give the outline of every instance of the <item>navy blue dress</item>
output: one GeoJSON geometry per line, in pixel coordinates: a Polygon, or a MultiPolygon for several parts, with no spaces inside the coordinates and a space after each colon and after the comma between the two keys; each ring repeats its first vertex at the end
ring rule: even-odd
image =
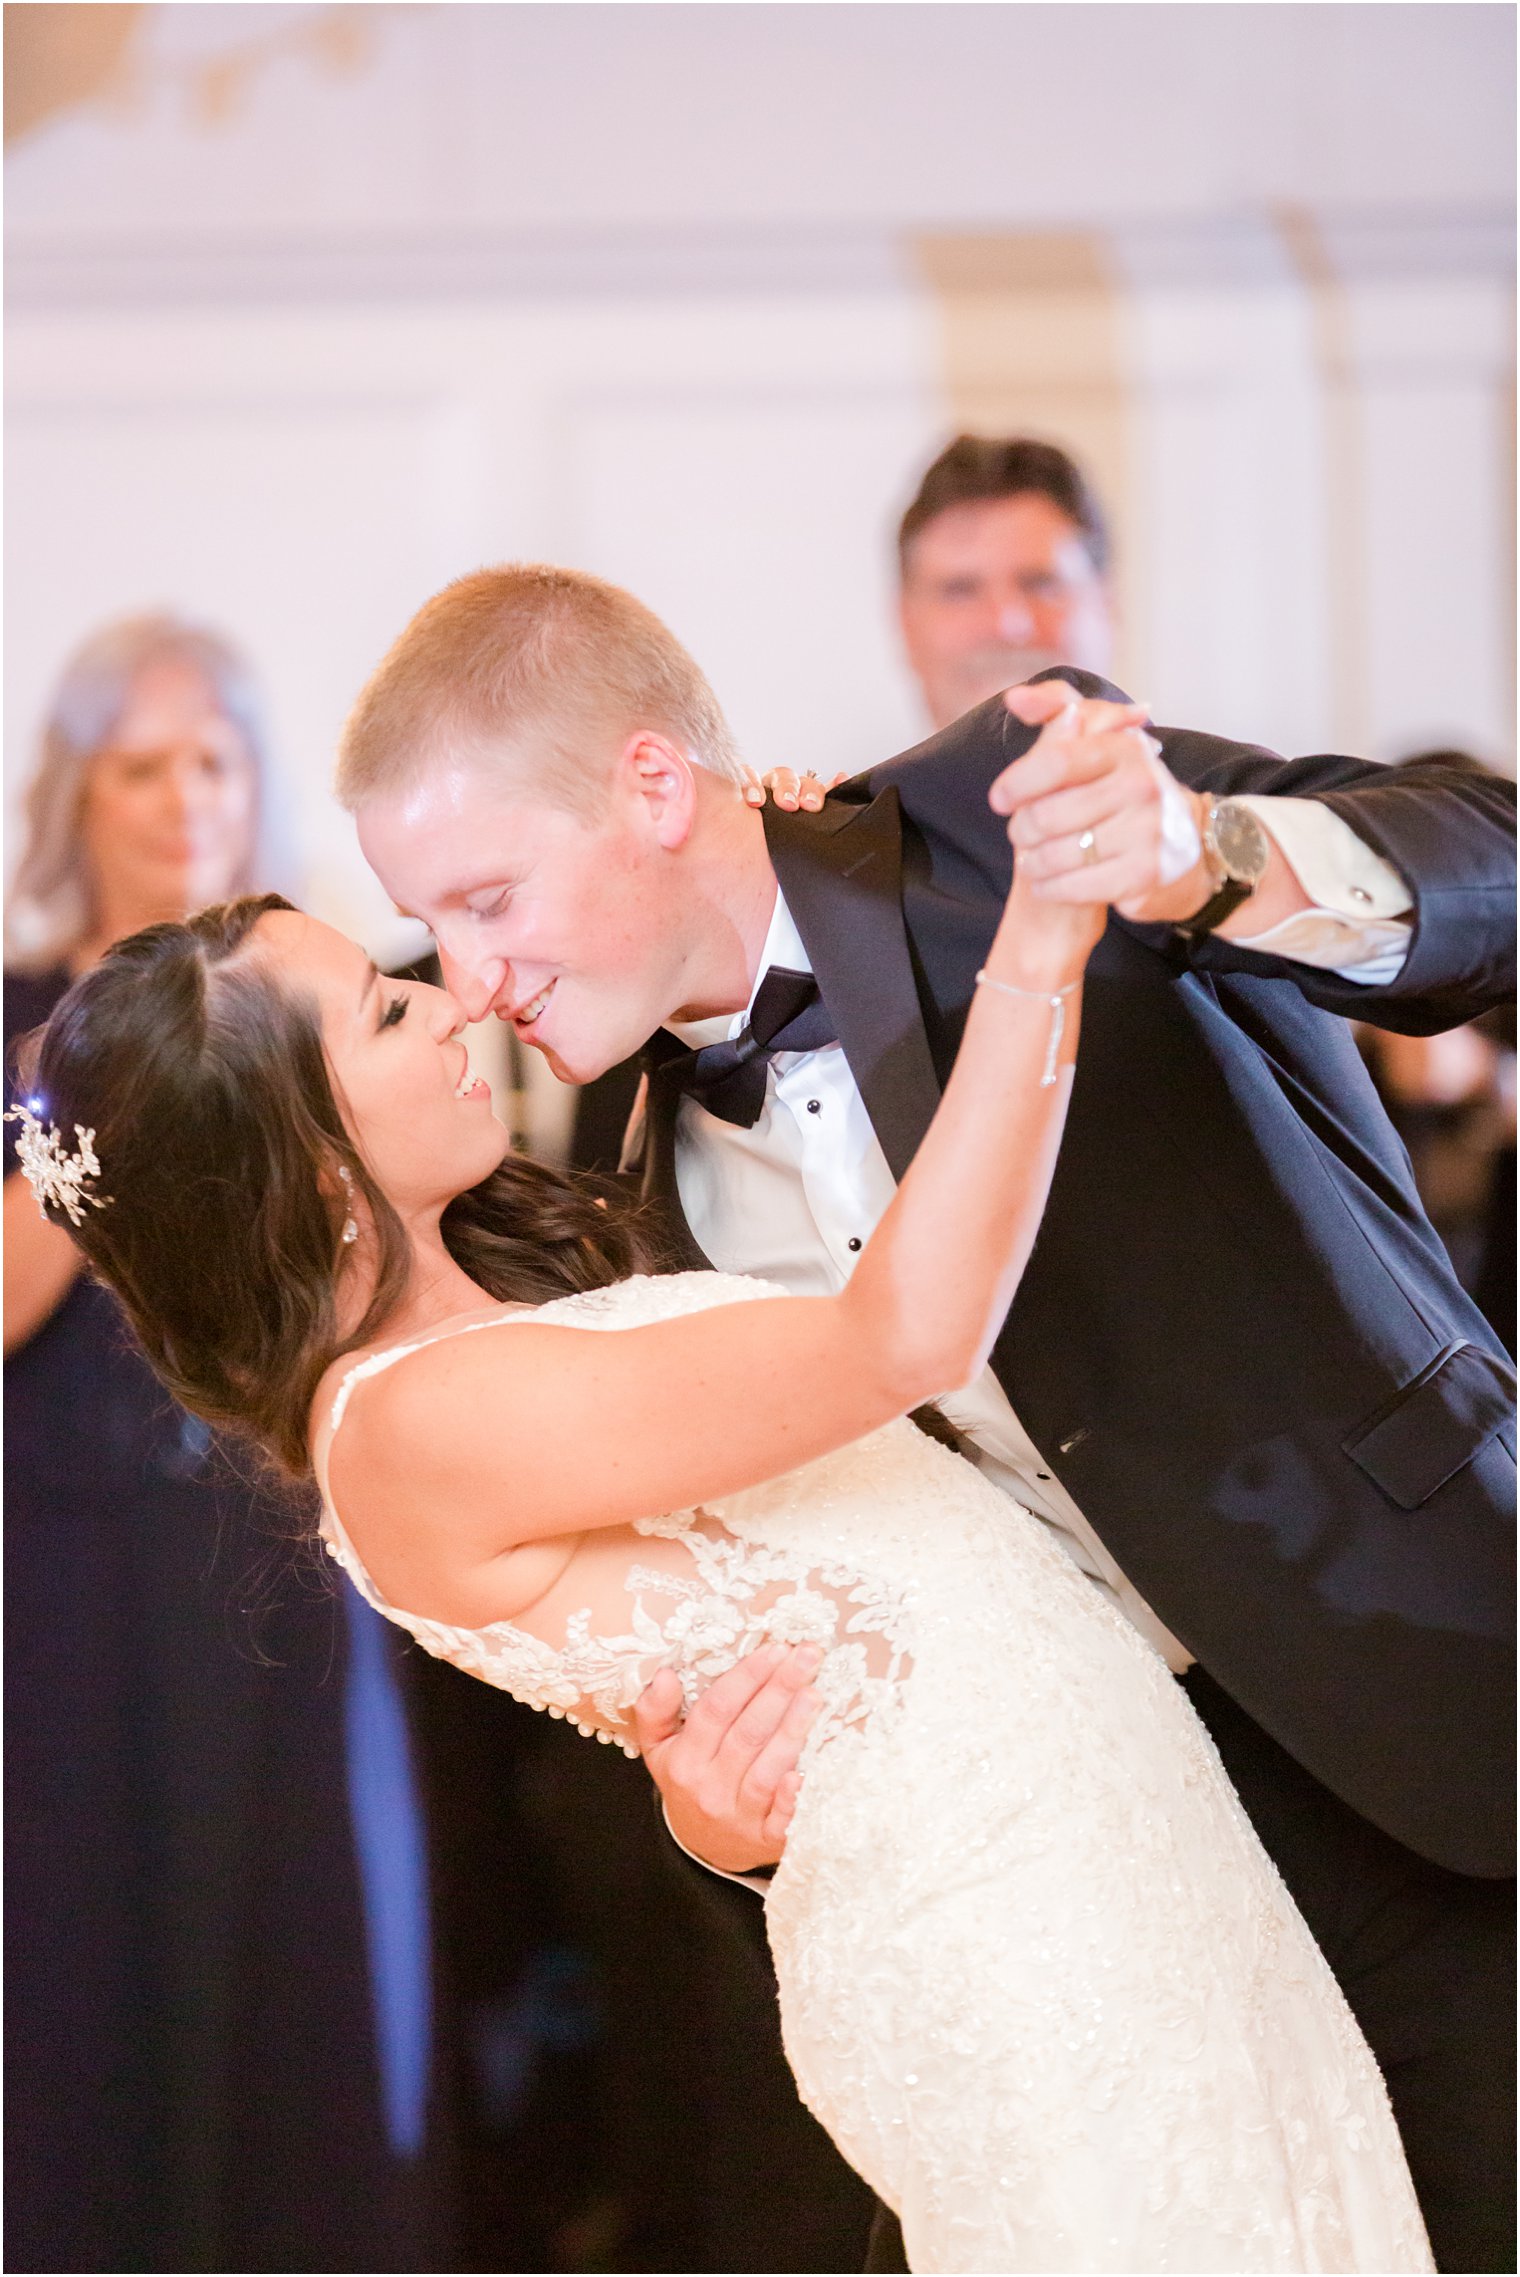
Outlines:
{"type": "MultiPolygon", "coordinates": [[[[307,1512],[253,1483],[250,1458],[232,1456],[158,1387],[106,1291],[83,1280],[5,1368],[7,2266],[34,2271],[391,2270],[445,2267],[433,2209],[428,1901],[421,1825],[390,1636],[349,1591],[337,1592],[308,1545],[307,1512]]],[[[5,977],[5,1047],[46,1017],[68,983],[65,973],[5,977]]]]}

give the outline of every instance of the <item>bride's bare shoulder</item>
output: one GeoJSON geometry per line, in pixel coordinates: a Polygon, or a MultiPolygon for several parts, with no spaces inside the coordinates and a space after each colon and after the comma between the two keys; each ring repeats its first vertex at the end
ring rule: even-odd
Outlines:
{"type": "Polygon", "coordinates": [[[326,1372],[314,1408],[313,1452],[327,1501],[367,1574],[389,1602],[427,1619],[469,1627],[516,1618],[551,1586],[575,1552],[575,1538],[544,1544],[513,1513],[517,1416],[513,1359],[525,1340],[553,1333],[533,1326],[533,1308],[495,1306],[407,1340],[384,1339],[345,1355],[326,1372]],[[519,1332],[495,1337],[470,1332],[510,1324],[519,1332]]]}
{"type": "Polygon", "coordinates": [[[367,1344],[345,1350],[332,1361],[319,1380],[311,1403],[309,1436],[315,1445],[336,1431],[354,1397],[365,1390],[364,1407],[370,1415],[389,1403],[384,1392],[394,1393],[404,1383],[410,1392],[422,1378],[436,1375],[450,1364],[443,1348],[466,1339],[472,1331],[531,1316],[533,1307],[486,1302],[476,1307],[410,1333],[391,1331],[367,1344]]]}

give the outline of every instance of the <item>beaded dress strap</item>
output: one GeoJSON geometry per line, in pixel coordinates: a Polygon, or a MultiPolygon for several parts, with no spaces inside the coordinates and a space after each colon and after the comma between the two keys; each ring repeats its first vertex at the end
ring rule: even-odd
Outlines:
{"type": "Polygon", "coordinates": [[[529,1306],[506,1309],[484,1319],[464,1323],[369,1356],[344,1372],[334,1396],[319,1447],[313,1450],[313,1469],[326,1513],[346,1547],[348,1543],[332,1501],[329,1483],[329,1462],[333,1442],[345,1415],[353,1388],[360,1382],[379,1375],[404,1358],[437,1343],[485,1329],[511,1324],[533,1317],[538,1308],[529,1306]]]}

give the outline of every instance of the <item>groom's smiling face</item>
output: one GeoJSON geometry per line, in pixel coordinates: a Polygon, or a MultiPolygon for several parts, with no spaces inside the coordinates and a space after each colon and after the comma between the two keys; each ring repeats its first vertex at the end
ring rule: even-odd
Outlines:
{"type": "Polygon", "coordinates": [[[364,854],[400,909],[428,924],[437,942],[447,985],[474,1021],[493,1012],[546,1057],[560,1080],[583,1084],[636,1051],[684,999],[683,959],[670,856],[682,833],[668,803],[648,795],[636,777],[612,785],[604,808],[592,817],[574,813],[479,767],[442,764],[406,790],[365,803],[356,816],[364,854]]]}

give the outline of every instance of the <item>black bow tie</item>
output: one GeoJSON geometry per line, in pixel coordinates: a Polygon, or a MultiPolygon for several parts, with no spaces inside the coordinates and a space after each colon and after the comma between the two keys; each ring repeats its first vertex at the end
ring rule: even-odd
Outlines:
{"type": "Polygon", "coordinates": [[[736,1038],[685,1052],[664,1062],[654,1079],[680,1094],[690,1094],[709,1112],[739,1127],[751,1128],[758,1119],[765,1101],[767,1067],[776,1053],[817,1050],[838,1040],[812,974],[772,967],[759,985],[747,1024],[736,1038]]]}

